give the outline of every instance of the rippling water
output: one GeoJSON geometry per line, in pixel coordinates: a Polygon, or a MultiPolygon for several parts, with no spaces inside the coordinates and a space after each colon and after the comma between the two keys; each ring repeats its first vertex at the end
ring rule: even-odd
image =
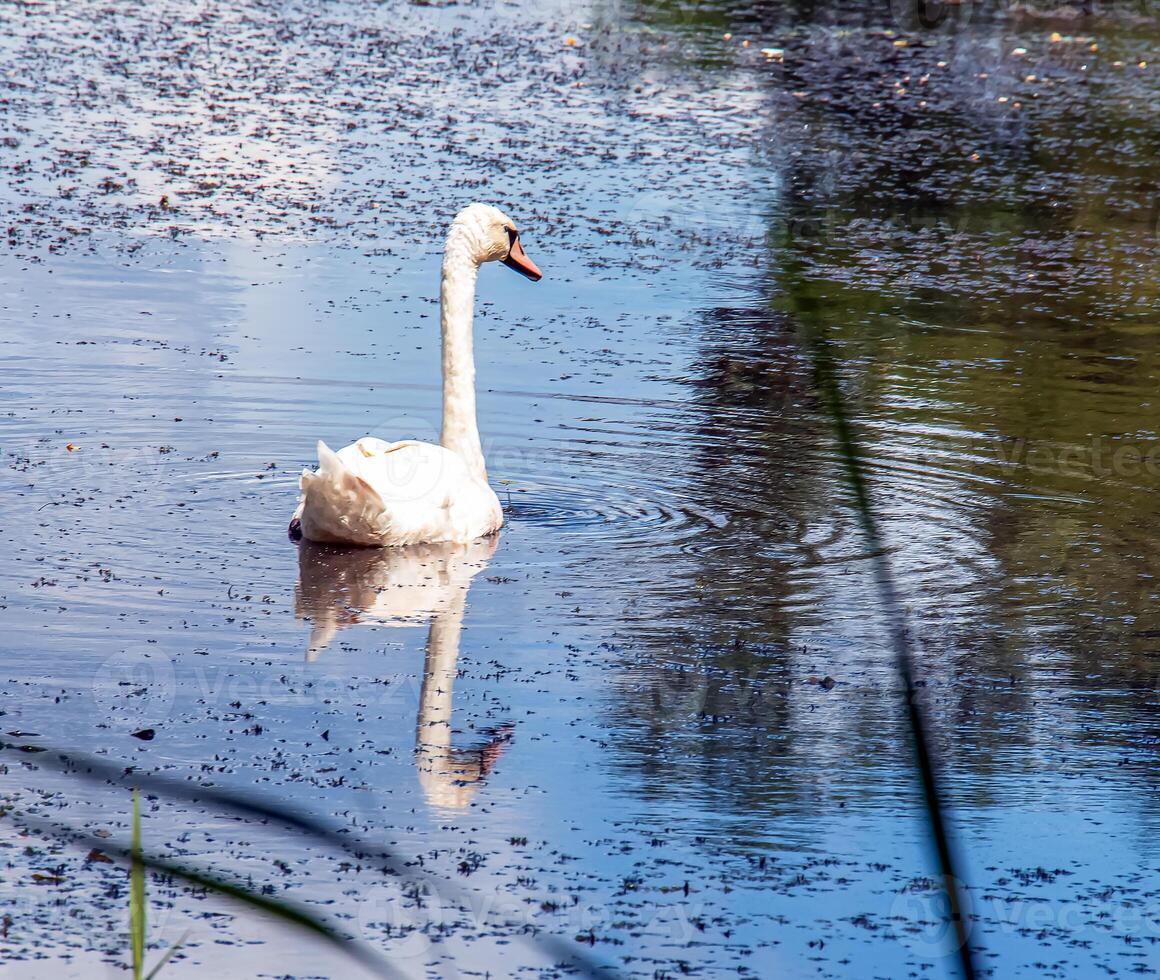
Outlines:
{"type": "MultiPolygon", "coordinates": [[[[522,7],[386,8],[246,5],[229,14],[168,3],[156,25],[133,11],[42,5],[3,14],[9,114],[0,124],[8,250],[0,259],[0,472],[6,561],[0,567],[4,728],[23,742],[61,746],[296,806],[393,846],[407,859],[468,886],[522,925],[579,940],[630,975],[889,976],[950,970],[873,572],[814,378],[810,337],[831,344],[914,639],[986,965],[998,975],[1073,976],[1157,970],[1155,751],[1160,425],[1157,343],[1155,23],[1148,11],[993,10],[925,32],[880,12],[658,5],[529,15],[522,7]],[[284,530],[316,438],[438,437],[438,230],[459,203],[475,196],[510,206],[547,278],[537,286],[485,268],[477,322],[481,431],[508,522],[498,538],[463,549],[347,553],[290,545],[284,530]]],[[[415,975],[554,973],[551,956],[506,941],[495,923],[276,833],[158,798],[146,805],[145,840],[163,852],[215,862],[324,910],[415,975]]],[[[2,971],[15,976],[94,976],[126,960],[123,872],[8,827],[2,971]]],[[[155,880],[151,929],[158,943],[193,933],[167,974],[351,975],[344,964],[262,920],[155,880]]],[[[99,831],[126,832],[129,798],[46,773],[31,754],[7,761],[5,805],[99,831]]]]}

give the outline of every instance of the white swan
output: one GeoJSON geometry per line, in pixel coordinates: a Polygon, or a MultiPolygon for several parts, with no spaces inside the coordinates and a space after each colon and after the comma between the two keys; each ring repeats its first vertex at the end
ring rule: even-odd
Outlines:
{"type": "Polygon", "coordinates": [[[514,222],[496,207],[474,203],[461,210],[451,224],[444,251],[441,279],[441,307],[443,412],[440,446],[408,440],[392,443],[368,436],[336,452],[318,441],[319,470],[304,470],[300,479],[301,499],[289,527],[290,538],[345,545],[392,546],[442,542],[466,543],[497,531],[504,521],[499,500],[488,482],[476,419],[472,326],[476,279],[480,263],[498,260],[536,282],[542,275],[522,248],[514,222]]]}

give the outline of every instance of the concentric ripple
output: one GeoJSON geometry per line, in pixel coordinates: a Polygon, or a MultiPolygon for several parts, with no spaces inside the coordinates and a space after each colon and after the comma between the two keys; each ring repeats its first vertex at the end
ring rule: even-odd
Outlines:
{"type": "MultiPolygon", "coordinates": [[[[686,502],[669,502],[659,494],[653,498],[634,496],[628,488],[611,484],[601,486],[537,484],[512,490],[508,495],[501,494],[510,521],[529,523],[575,537],[599,538],[613,533],[620,544],[656,541],[677,547],[711,530],[724,528],[728,523],[728,515],[702,510],[686,502]]],[[[675,494],[662,495],[675,501],[675,494]]]]}

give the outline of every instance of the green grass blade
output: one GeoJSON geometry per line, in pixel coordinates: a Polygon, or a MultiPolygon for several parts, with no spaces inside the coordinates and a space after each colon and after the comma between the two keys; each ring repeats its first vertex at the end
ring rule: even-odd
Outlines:
{"type": "MultiPolygon", "coordinates": [[[[346,829],[339,830],[308,814],[296,812],[288,807],[267,804],[258,797],[195,784],[174,778],[145,772],[85,753],[41,745],[34,760],[23,758],[25,766],[62,772],[93,783],[118,785],[130,782],[147,791],[169,799],[181,799],[205,807],[211,806],[250,819],[282,825],[350,854],[362,861],[374,860],[384,872],[414,883],[428,883],[445,898],[452,898],[464,909],[473,907],[473,894],[452,880],[414,868],[385,846],[362,838],[346,829]]],[[[522,916],[505,916],[501,911],[494,914],[495,927],[508,930],[515,941],[524,943],[554,957],[579,976],[606,978],[618,976],[616,969],[600,961],[573,941],[552,934],[527,932],[521,927],[522,916]]],[[[0,741],[0,752],[25,755],[22,744],[0,741]]]]}
{"type": "Polygon", "coordinates": [[[129,917],[133,975],[135,980],[142,980],[144,965],[146,926],[145,869],[142,858],[139,791],[133,790],[131,845],[129,854],[130,859],[129,917]]]}
{"type": "Polygon", "coordinates": [[[396,977],[403,976],[392,964],[367,944],[345,934],[325,917],[304,906],[260,895],[207,869],[199,869],[173,863],[132,848],[125,848],[98,837],[88,835],[52,821],[23,815],[12,819],[27,829],[61,838],[83,849],[98,849],[107,855],[130,865],[137,861],[144,869],[178,878],[198,887],[218,894],[264,913],[285,924],[312,934],[380,976],[396,977]]]}

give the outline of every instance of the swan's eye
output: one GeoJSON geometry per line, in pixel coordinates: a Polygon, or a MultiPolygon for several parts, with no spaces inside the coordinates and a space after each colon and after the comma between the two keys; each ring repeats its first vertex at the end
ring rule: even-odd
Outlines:
{"type": "Polygon", "coordinates": [[[518,232],[513,228],[509,227],[505,227],[509,242],[509,253],[514,246],[518,239],[518,232]]]}

